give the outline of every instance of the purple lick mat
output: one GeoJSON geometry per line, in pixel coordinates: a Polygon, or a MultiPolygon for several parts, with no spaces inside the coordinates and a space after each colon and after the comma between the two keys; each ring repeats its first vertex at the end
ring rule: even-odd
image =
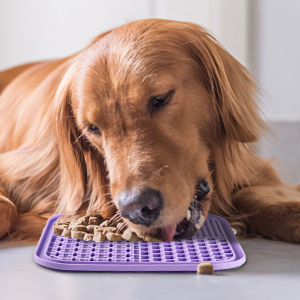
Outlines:
{"type": "Polygon", "coordinates": [[[226,219],[216,216],[210,214],[202,227],[193,238],[178,241],[166,242],[145,242],[109,241],[97,242],[72,239],[55,235],[52,230],[54,222],[62,215],[56,215],[49,219],[44,229],[34,254],[34,261],[45,267],[61,270],[78,271],[117,271],[121,272],[126,271],[140,272],[155,271],[159,272],[182,271],[196,271],[197,265],[201,262],[208,261],[212,263],[215,270],[220,270],[233,268],[241,266],[246,260],[246,256],[226,219]]]}

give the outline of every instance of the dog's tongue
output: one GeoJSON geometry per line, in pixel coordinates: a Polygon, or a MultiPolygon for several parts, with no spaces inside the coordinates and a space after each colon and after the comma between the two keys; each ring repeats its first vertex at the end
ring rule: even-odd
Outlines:
{"type": "Polygon", "coordinates": [[[166,226],[166,227],[160,229],[158,233],[158,234],[163,241],[172,241],[176,231],[176,222],[175,224],[166,226]]]}
{"type": "Polygon", "coordinates": [[[149,232],[147,233],[163,241],[172,241],[176,231],[176,226],[177,228],[176,222],[175,224],[166,226],[161,228],[154,228],[149,232]]]}

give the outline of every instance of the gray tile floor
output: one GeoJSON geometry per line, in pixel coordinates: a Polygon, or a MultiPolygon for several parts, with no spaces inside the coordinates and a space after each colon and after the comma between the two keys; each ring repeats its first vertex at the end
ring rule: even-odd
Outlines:
{"type": "Polygon", "coordinates": [[[36,264],[33,260],[34,247],[25,247],[13,249],[0,250],[0,299],[8,299],[13,300],[18,299],[27,300],[41,299],[46,300],[61,299],[65,300],[90,299],[136,299],[140,300],[167,299],[174,300],[181,299],[241,299],[245,300],[252,299],[300,299],[300,245],[257,239],[253,240],[249,239],[239,240],[247,256],[247,263],[238,269],[216,272],[215,276],[201,275],[194,273],[76,273],[56,271],[44,268],[36,264]]]}
{"type": "MultiPolygon", "coordinates": [[[[82,299],[136,299],[140,300],[147,299],[173,299],[201,299],[270,299],[274,300],[281,299],[300,299],[300,245],[284,243],[261,239],[245,239],[239,240],[247,256],[246,264],[236,269],[218,272],[213,276],[200,276],[195,273],[82,273],[60,272],[44,268],[36,264],[33,260],[33,254],[35,247],[24,247],[0,250],[0,299],[16,300],[55,299],[73,300],[82,299]]],[[[284,181],[294,184],[300,181],[300,124],[291,123],[282,123],[280,124],[272,124],[273,131],[277,136],[276,140],[274,136],[267,140],[263,140],[259,146],[266,157],[278,157],[282,163],[275,162],[275,165],[284,181]]]]}

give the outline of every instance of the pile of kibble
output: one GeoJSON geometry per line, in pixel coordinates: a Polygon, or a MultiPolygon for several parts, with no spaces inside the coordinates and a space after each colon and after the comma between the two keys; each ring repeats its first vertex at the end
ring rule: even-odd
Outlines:
{"type": "MultiPolygon", "coordinates": [[[[135,242],[136,241],[159,242],[161,241],[154,237],[147,235],[144,237],[140,237],[134,232],[128,229],[126,225],[123,221],[116,222],[115,220],[109,220],[105,219],[100,215],[95,215],[91,216],[86,216],[82,217],[78,216],[67,217],[63,216],[59,218],[53,227],[54,234],[59,235],[65,237],[70,237],[74,239],[82,239],[88,241],[92,241],[99,242],[107,240],[110,241],[118,241],[123,240],[135,242]]],[[[197,267],[197,274],[213,274],[214,272],[213,265],[208,262],[201,262],[197,267]]]]}
{"type": "Polygon", "coordinates": [[[95,215],[91,216],[86,216],[82,217],[78,216],[67,217],[63,216],[59,218],[53,227],[54,234],[59,235],[65,237],[70,237],[74,239],[82,239],[88,241],[93,241],[98,242],[107,240],[110,241],[117,241],[121,240],[132,241],[142,241],[155,242],[160,241],[154,237],[147,235],[144,237],[140,237],[134,232],[128,229],[126,225],[123,221],[116,222],[115,220],[109,220],[105,219],[100,215],[95,215]]]}

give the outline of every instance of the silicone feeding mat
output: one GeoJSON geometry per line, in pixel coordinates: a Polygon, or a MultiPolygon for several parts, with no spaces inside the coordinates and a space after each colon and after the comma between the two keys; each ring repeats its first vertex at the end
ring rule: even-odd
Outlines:
{"type": "Polygon", "coordinates": [[[225,219],[210,214],[202,227],[193,238],[179,241],[165,242],[145,242],[109,241],[97,242],[72,239],[55,235],[52,230],[54,224],[61,215],[57,215],[50,218],[48,221],[35,251],[34,260],[39,264],[46,267],[60,270],[81,271],[162,271],[196,271],[197,265],[201,262],[207,261],[212,263],[215,270],[220,270],[233,268],[241,266],[246,260],[245,254],[233,233],[231,228],[225,219]]]}

